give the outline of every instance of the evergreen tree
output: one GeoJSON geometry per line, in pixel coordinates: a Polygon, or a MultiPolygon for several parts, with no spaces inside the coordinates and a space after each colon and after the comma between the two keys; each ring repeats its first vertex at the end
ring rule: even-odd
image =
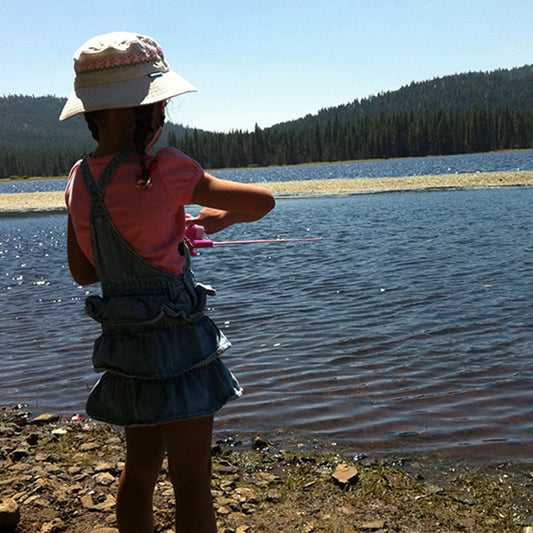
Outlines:
{"type": "MultiPolygon", "coordinates": [[[[253,131],[233,130],[227,133],[207,132],[170,123],[165,124],[162,137],[168,145],[178,148],[208,168],[278,165],[358,159],[457,154],[533,147],[533,64],[516,69],[460,74],[411,84],[396,91],[385,92],[335,107],[321,110],[316,114],[262,129],[256,124],[253,131]]],[[[83,118],[77,117],[64,123],[58,123],[58,117],[65,100],[51,96],[40,97],[13,95],[0,98],[0,177],[66,175],[74,162],[95,147],[83,118]]],[[[163,140],[155,148],[163,146],[163,140]]]]}

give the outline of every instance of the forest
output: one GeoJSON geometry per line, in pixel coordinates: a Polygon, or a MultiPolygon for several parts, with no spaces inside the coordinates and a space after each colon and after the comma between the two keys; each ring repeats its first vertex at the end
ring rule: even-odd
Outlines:
{"type": "Polygon", "coordinates": [[[417,114],[413,112],[402,112],[342,121],[336,115],[324,125],[306,126],[280,131],[274,129],[262,130],[257,127],[252,133],[237,131],[226,134],[189,131],[180,139],[171,134],[167,138],[168,144],[178,148],[197,160],[206,168],[217,168],[300,164],[304,163],[406,157],[475,153],[511,149],[533,148],[533,108],[525,111],[474,105],[468,112],[447,112],[442,108],[417,114]]]}
{"type": "MultiPolygon", "coordinates": [[[[533,148],[533,64],[515,69],[458,74],[410,84],[395,91],[389,91],[310,114],[300,119],[261,129],[257,124],[253,131],[232,130],[226,133],[201,131],[170,123],[166,124],[162,137],[166,144],[176,147],[197,160],[207,169],[262,166],[384,158],[474,153],[498,150],[533,148]]],[[[95,146],[81,117],[60,124],[57,118],[65,100],[54,96],[9,95],[0,98],[0,178],[66,175],[71,165],[95,146]]]]}

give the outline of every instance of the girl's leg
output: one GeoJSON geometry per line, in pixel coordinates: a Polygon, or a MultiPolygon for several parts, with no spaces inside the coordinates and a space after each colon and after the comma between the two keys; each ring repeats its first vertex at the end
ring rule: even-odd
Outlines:
{"type": "Polygon", "coordinates": [[[125,428],[126,440],[126,463],[119,482],[116,508],[118,526],[120,533],[153,533],[153,516],[152,503],[154,488],[160,472],[166,445],[164,431],[164,426],[151,426],[149,427],[133,427],[125,428]]]}
{"type": "Polygon", "coordinates": [[[166,425],[169,472],[176,496],[176,531],[180,533],[216,533],[216,523],[211,492],[211,444],[213,424],[213,416],[175,422],[166,425]]]}

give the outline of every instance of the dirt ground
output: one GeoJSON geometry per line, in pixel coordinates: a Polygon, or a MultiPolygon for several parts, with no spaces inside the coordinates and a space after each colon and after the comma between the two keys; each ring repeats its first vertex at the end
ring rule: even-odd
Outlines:
{"type": "MultiPolygon", "coordinates": [[[[365,532],[384,533],[531,532],[530,526],[533,522],[533,475],[528,465],[444,465],[437,461],[421,466],[413,459],[406,461],[380,460],[314,452],[297,452],[276,448],[260,436],[243,444],[231,438],[213,445],[213,493],[220,533],[285,532],[365,532]]],[[[75,417],[71,418],[53,416],[33,421],[7,408],[2,408],[0,427],[0,503],[15,505],[19,515],[17,528],[9,530],[18,533],[116,533],[115,496],[124,456],[123,434],[111,427],[75,417]]],[[[157,485],[154,502],[156,533],[168,533],[173,530],[174,495],[164,467],[157,485]]]]}

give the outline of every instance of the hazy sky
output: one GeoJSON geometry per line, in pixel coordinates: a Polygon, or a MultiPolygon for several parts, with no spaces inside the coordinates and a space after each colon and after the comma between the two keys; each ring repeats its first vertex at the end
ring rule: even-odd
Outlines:
{"type": "Polygon", "coordinates": [[[170,119],[174,122],[209,130],[253,129],[256,122],[262,128],[383,91],[394,90],[412,82],[467,71],[483,71],[533,64],[533,0],[165,0],[138,1],[88,0],[0,0],[0,95],[16,94],[69,96],[73,80],[72,55],[79,46],[94,35],[121,30],[149,34],[160,43],[171,67],[198,88],[199,92],[178,97],[170,107],[170,119]]]}

